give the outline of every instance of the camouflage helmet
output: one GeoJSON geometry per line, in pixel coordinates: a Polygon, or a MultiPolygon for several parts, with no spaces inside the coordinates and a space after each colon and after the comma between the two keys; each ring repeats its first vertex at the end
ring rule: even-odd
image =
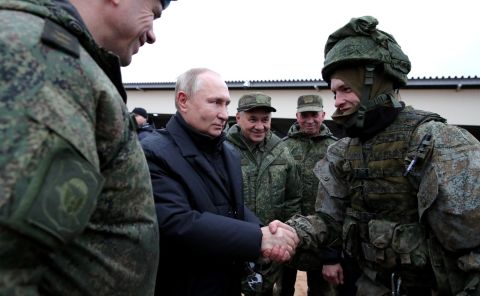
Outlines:
{"type": "Polygon", "coordinates": [[[168,9],[167,8],[169,5],[171,1],[178,1],[176,0],[160,0],[160,1],[162,5],[162,10],[168,9]]]}
{"type": "Polygon", "coordinates": [[[339,67],[346,64],[369,64],[375,66],[382,65],[385,74],[393,78],[395,87],[400,87],[406,85],[407,81],[407,75],[410,71],[411,65],[407,55],[405,55],[392,35],[377,29],[378,21],[374,17],[368,16],[357,18],[352,18],[350,22],[330,35],[325,46],[324,54],[325,54],[324,66],[322,70],[322,76],[325,81],[330,82],[330,78],[334,71],[339,67]]]}

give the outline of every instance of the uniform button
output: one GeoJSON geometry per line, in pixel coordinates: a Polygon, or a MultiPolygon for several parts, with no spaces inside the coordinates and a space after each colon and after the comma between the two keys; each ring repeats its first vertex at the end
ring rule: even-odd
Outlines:
{"type": "Polygon", "coordinates": [[[81,26],[78,22],[74,21],[70,21],[69,25],[71,29],[76,33],[74,34],[81,34],[83,31],[81,26]]]}

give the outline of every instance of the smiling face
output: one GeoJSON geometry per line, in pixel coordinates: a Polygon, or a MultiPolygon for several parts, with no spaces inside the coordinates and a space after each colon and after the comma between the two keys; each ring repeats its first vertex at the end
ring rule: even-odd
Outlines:
{"type": "Polygon", "coordinates": [[[331,80],[330,87],[335,96],[335,106],[339,112],[346,113],[354,109],[359,105],[360,99],[358,95],[357,95],[349,84],[340,79],[332,78],[331,80]]]}
{"type": "Polygon", "coordinates": [[[183,118],[190,126],[199,132],[214,138],[222,134],[225,124],[228,119],[228,112],[227,107],[230,102],[230,97],[227,85],[218,74],[211,72],[204,72],[198,76],[194,93],[190,97],[183,91],[179,91],[176,99],[177,107],[183,118]]]}
{"type": "Polygon", "coordinates": [[[300,127],[301,132],[302,132],[309,135],[318,135],[320,132],[321,126],[324,120],[325,116],[325,112],[321,111],[306,111],[304,112],[297,112],[296,115],[297,121],[300,127]]]}
{"type": "Polygon", "coordinates": [[[265,138],[267,133],[271,127],[271,112],[264,108],[255,108],[250,110],[237,113],[236,118],[237,124],[240,126],[242,134],[244,137],[253,143],[258,143],[262,142],[265,138]]]}
{"type": "Polygon", "coordinates": [[[153,21],[161,16],[162,10],[162,6],[159,0],[111,0],[114,4],[114,10],[112,10],[107,22],[112,29],[111,33],[100,43],[103,47],[119,56],[121,65],[126,66],[131,63],[132,56],[138,52],[140,47],[147,43],[154,43],[156,38],[153,29],[153,21]]]}

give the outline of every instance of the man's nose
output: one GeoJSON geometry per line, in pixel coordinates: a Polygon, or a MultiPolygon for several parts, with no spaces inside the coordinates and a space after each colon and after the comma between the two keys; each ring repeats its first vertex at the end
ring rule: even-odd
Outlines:
{"type": "Polygon", "coordinates": [[[150,44],[152,44],[156,41],[156,37],[154,33],[153,28],[151,28],[147,33],[147,38],[146,42],[150,44]]]}
{"type": "Polygon", "coordinates": [[[223,106],[218,114],[218,118],[219,118],[226,121],[227,119],[228,121],[228,110],[227,106],[223,106]]]}
{"type": "Polygon", "coordinates": [[[264,130],[264,128],[265,128],[263,123],[261,122],[256,122],[254,126],[255,129],[258,130],[264,130]]]}
{"type": "Polygon", "coordinates": [[[344,104],[345,104],[345,100],[342,95],[336,95],[335,98],[335,102],[334,104],[336,108],[338,108],[344,104]]]}

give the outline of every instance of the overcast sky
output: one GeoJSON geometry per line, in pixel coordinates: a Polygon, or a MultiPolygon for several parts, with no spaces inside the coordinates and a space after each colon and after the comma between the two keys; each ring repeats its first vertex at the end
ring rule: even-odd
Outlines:
{"type": "Polygon", "coordinates": [[[192,67],[207,67],[220,73],[225,80],[260,80],[321,79],[324,44],[331,33],[345,24],[353,17],[372,15],[379,20],[378,28],[392,34],[413,63],[409,77],[480,76],[480,14],[475,0],[458,0],[454,1],[438,0],[404,0],[400,1],[378,0],[337,0],[333,1],[311,0],[181,0],[172,2],[159,21],[155,21],[154,26],[157,42],[152,45],[147,44],[142,47],[130,66],[122,69],[124,82],[174,82],[177,76],[192,67]]]}

